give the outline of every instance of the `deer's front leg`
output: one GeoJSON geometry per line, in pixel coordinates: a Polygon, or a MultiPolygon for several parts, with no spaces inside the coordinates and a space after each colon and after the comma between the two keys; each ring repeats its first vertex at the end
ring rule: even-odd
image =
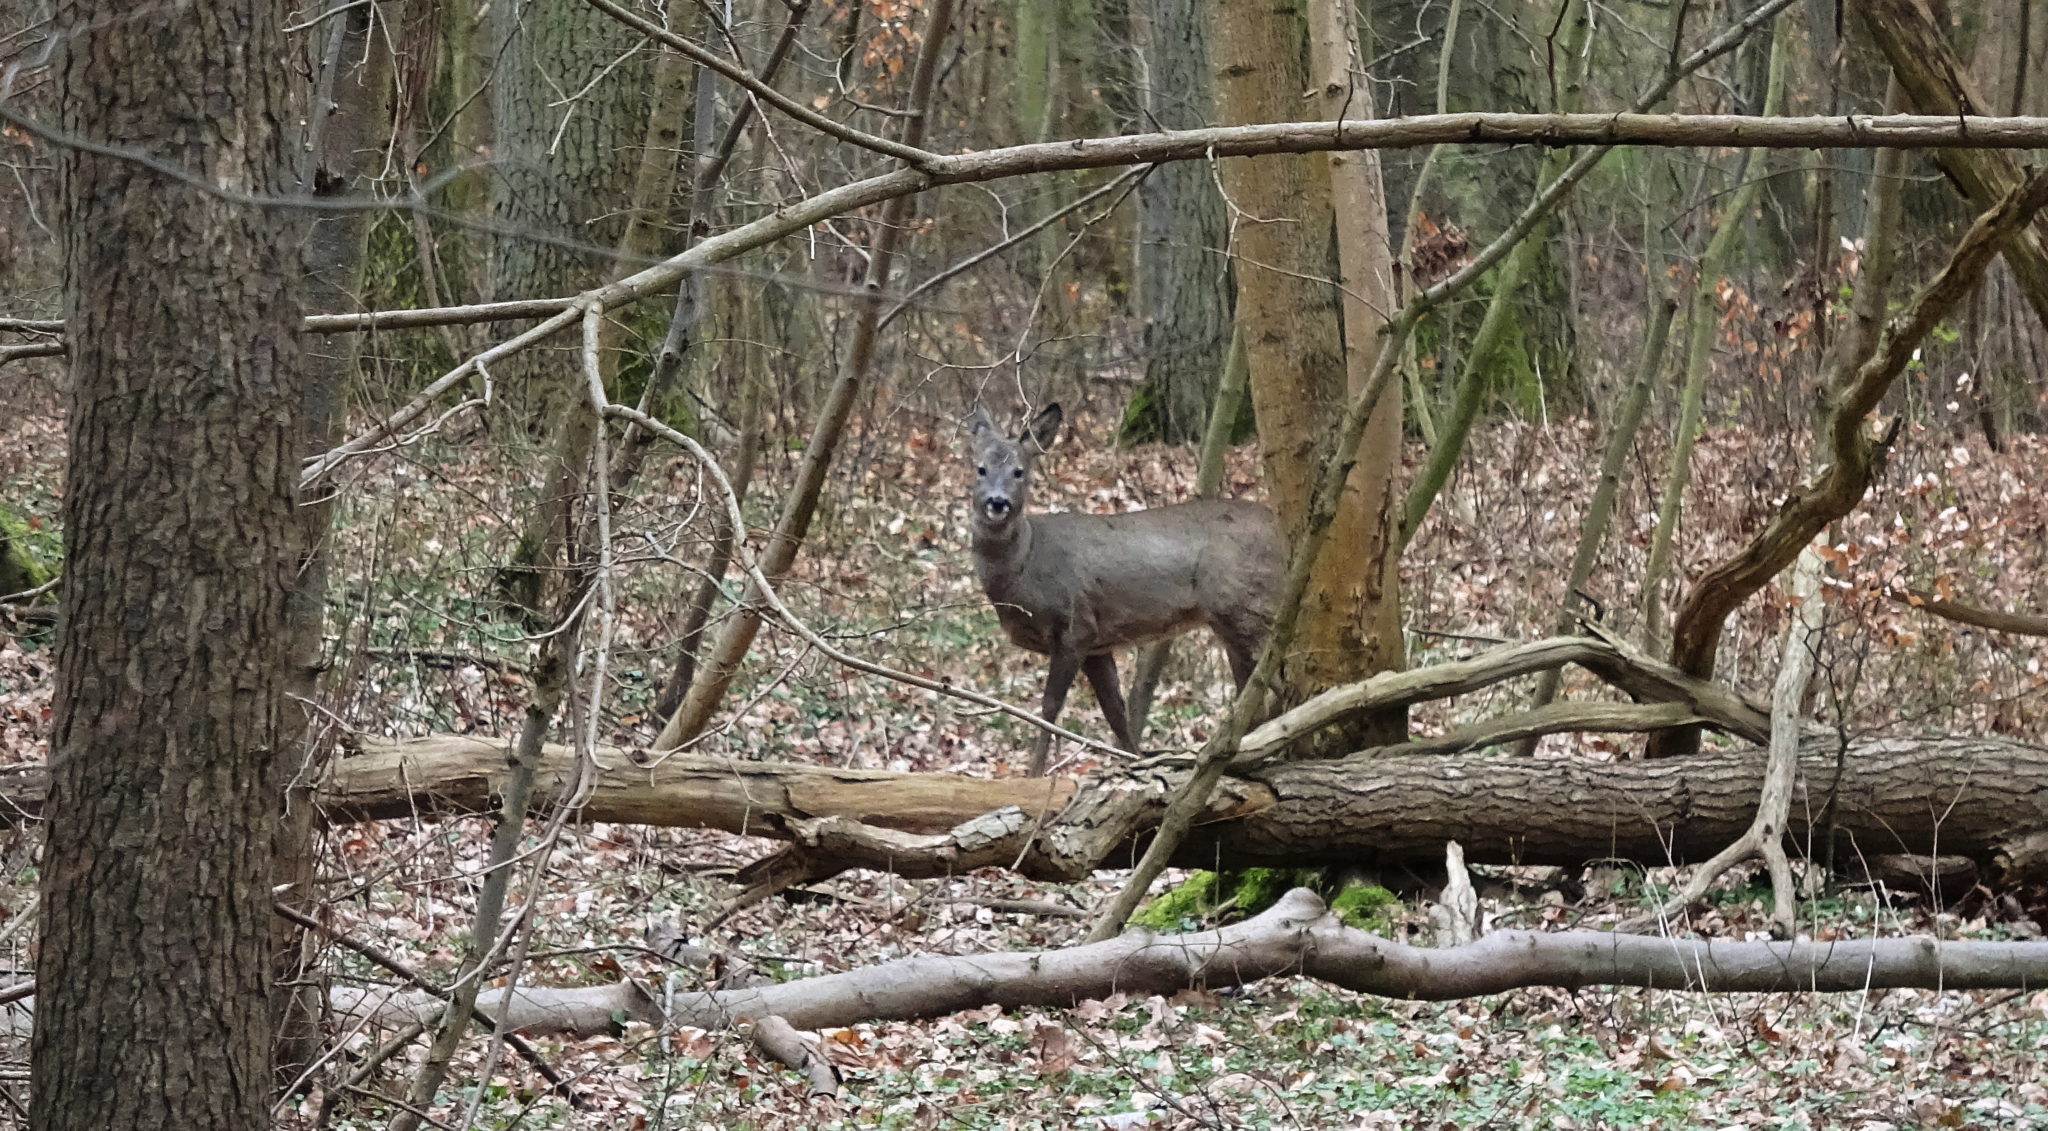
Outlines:
{"type": "Polygon", "coordinates": [[[1089,656],[1082,662],[1082,669],[1088,679],[1110,728],[1124,749],[1134,754],[1139,753],[1128,719],[1126,704],[1120,689],[1118,674],[1113,656],[1109,651],[1089,656]]]}
{"type": "MultiPolygon", "coordinates": [[[[1080,669],[1082,658],[1080,651],[1063,638],[1055,638],[1049,654],[1050,662],[1040,716],[1050,723],[1056,723],[1071,685],[1080,669]]],[[[1040,729],[1035,736],[1029,770],[1031,776],[1042,776],[1048,765],[1052,734],[1040,729]]]]}

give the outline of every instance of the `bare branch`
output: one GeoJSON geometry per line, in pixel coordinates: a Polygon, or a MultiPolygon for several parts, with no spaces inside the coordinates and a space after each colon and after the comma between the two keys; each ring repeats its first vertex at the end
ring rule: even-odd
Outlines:
{"type": "MultiPolygon", "coordinates": [[[[618,1015],[652,1024],[722,1029],[741,1019],[778,1018],[807,1030],[930,1017],[988,1005],[1070,1007],[1119,992],[1140,995],[1246,984],[1266,977],[1304,975],[1355,991],[1411,1000],[1455,1000],[1528,987],[1636,986],[1690,992],[1855,992],[1888,988],[1973,989],[2048,985],[2048,943],[1947,941],[1927,937],[1820,942],[1708,941],[1585,931],[1501,931],[1461,947],[1412,947],[1345,926],[1313,892],[1296,888],[1253,919],[1211,931],[1166,935],[1137,930],[1109,940],[1053,951],[955,956],[924,955],[836,974],[741,989],[680,994],[658,1002],[634,981],[578,990],[522,989],[508,1003],[507,1025],[543,1031],[606,1032],[618,1015]]],[[[364,991],[336,989],[333,1002],[342,1013],[378,1012],[399,1023],[437,1005],[430,998],[384,1006],[364,991]]]]}
{"type": "Polygon", "coordinates": [[[723,76],[791,117],[824,133],[853,145],[902,160],[915,167],[925,167],[936,159],[936,155],[917,147],[861,131],[817,112],[768,85],[737,64],[675,33],[652,22],[611,0],[584,0],[588,4],[623,24],[663,44],[723,76]]]}
{"type": "Polygon", "coordinates": [[[2048,636],[2048,616],[1996,611],[1941,598],[1925,590],[1913,590],[1897,597],[1915,607],[1947,620],[1993,631],[2030,636],[2048,636]]]}
{"type": "Polygon", "coordinates": [[[1988,262],[2048,203],[2048,171],[2043,171],[1975,220],[1942,267],[1885,330],[1882,342],[1831,390],[1823,431],[1828,443],[1828,465],[1789,493],[1787,500],[1748,544],[1704,573],[1687,594],[1675,622],[1671,660],[1683,670],[1698,676],[1711,676],[1726,618],[1788,565],[1823,527],[1854,509],[1868,488],[1884,443],[1865,435],[1868,416],[1917,352],[1923,339],[1975,286],[1988,262]]]}
{"type": "Polygon", "coordinates": [[[1301,737],[1360,714],[1470,693],[1512,678],[1578,663],[1607,682],[1643,699],[1684,705],[1687,714],[1698,715],[1755,742],[1764,742],[1771,732],[1767,714],[1725,687],[1684,675],[1678,669],[1608,641],[1585,637],[1554,637],[1531,642],[1504,645],[1463,660],[1376,675],[1362,681],[1329,689],[1252,730],[1243,738],[1233,770],[1244,771],[1301,737]]]}

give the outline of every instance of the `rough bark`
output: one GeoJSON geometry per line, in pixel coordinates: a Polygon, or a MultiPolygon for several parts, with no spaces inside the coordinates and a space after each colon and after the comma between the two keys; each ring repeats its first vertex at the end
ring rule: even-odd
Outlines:
{"type": "MultiPolygon", "coordinates": [[[[703,156],[711,122],[700,114],[716,97],[698,97],[693,104],[693,66],[673,52],[658,52],[645,69],[648,80],[640,144],[633,159],[627,218],[618,246],[623,260],[631,264],[659,256],[664,247],[678,242],[673,234],[678,193],[692,187],[680,173],[685,164],[681,157],[686,148],[703,156]]],[[[706,10],[685,0],[666,0],[666,23],[683,34],[697,34],[696,21],[706,10]]]]}
{"type": "MultiPolygon", "coordinates": [[[[1458,839],[1473,864],[1575,865],[1612,856],[1657,865],[1703,861],[1750,825],[1766,771],[1763,751],[1745,749],[1688,758],[1614,763],[1465,754],[1277,764],[1250,776],[1227,778],[1177,858],[1180,863],[1308,866],[1438,861],[1445,840],[1458,839]]],[[[709,828],[833,847],[837,865],[927,875],[1014,863],[1033,877],[1070,879],[1125,859],[1148,835],[1168,792],[1186,775],[1185,761],[1147,762],[1122,773],[1021,783],[947,774],[911,774],[673,755],[650,763],[645,754],[602,747],[581,819],[709,828]]],[[[1795,851],[1821,856],[1816,823],[1833,794],[1841,859],[1899,853],[1971,856],[2005,879],[2048,874],[2048,821],[2037,799],[2048,794],[2048,749],[1997,739],[1879,739],[1852,743],[1837,782],[1838,745],[1816,738],[1803,746],[1787,836],[1795,851]]],[[[506,767],[502,742],[447,736],[374,744],[336,762],[321,790],[322,813],[329,822],[495,812],[506,767]]],[[[0,796],[13,820],[39,812],[44,781],[40,767],[25,767],[0,775],[0,796]]],[[[575,765],[566,748],[549,746],[535,796],[562,797],[575,765]]]]}
{"type": "MultiPolygon", "coordinates": [[[[1119,442],[1189,443],[1201,436],[1226,362],[1232,306],[1227,264],[1217,253],[1227,238],[1224,206],[1210,170],[1199,163],[1176,163],[1155,168],[1137,190],[1136,291],[1144,335],[1145,373],[1119,429],[1119,442]]],[[[1140,34],[1145,79],[1142,94],[1146,129],[1186,129],[1206,125],[1210,118],[1209,40],[1205,0],[1147,0],[1136,26],[1140,34]]]]}
{"type": "MultiPolygon", "coordinates": [[[[301,718],[288,704],[292,593],[307,543],[295,509],[304,402],[296,212],[228,201],[123,158],[60,147],[71,379],[64,523],[68,558],[57,674],[37,978],[44,1008],[33,1038],[32,1124],[40,1128],[267,1128],[272,1088],[272,885],[286,751],[295,746],[301,718]]],[[[281,33],[287,6],[248,0],[210,0],[173,6],[64,3],[55,12],[56,76],[64,128],[96,141],[136,144],[232,192],[279,195],[296,187],[288,142],[294,120],[281,33]]]]}
{"type": "MultiPolygon", "coordinates": [[[[1313,977],[1354,991],[1410,1000],[1455,1000],[1530,986],[1639,986],[1691,992],[1851,992],[1904,987],[1938,989],[2034,988],[2048,982],[2048,942],[1948,942],[1926,937],[1818,942],[1738,942],[1666,938],[1588,931],[1501,931],[1460,947],[1416,948],[1345,926],[1311,891],[1296,888],[1253,919],[1211,931],[1166,935],[1140,930],[1081,946],[1043,952],[911,957],[872,967],[757,987],[657,996],[651,988],[632,981],[584,989],[521,988],[508,997],[501,1026],[585,1034],[610,1033],[620,1017],[648,1024],[723,1029],[741,1021],[775,1018],[801,1029],[840,1027],[878,1020],[926,1018],[983,1006],[1068,1008],[1117,993],[1170,995],[1192,987],[1222,988],[1280,975],[1313,977]]],[[[430,1013],[438,1004],[431,997],[385,999],[378,990],[336,991],[336,1006],[398,1025],[430,1013]]]]}
{"type": "MultiPolygon", "coordinates": [[[[583,290],[606,279],[631,212],[631,192],[639,163],[630,159],[631,150],[646,138],[649,61],[626,54],[636,43],[631,33],[581,0],[507,0],[491,6],[493,40],[500,45],[489,88],[494,133],[491,192],[494,217],[508,229],[492,252],[490,289],[494,297],[513,299],[583,290]]],[[[502,394],[524,425],[545,433],[554,410],[580,401],[573,358],[537,352],[493,367],[502,394]]]]}
{"type": "MultiPolygon", "coordinates": [[[[1657,865],[1705,860],[1748,828],[1763,784],[1766,758],[1760,750],[1650,762],[1594,763],[1572,759],[1516,759],[1482,756],[1319,763],[1272,768],[1258,779],[1274,791],[1274,806],[1214,830],[1214,853],[1249,862],[1301,857],[1305,849],[1346,863],[1434,862],[1445,840],[1458,839],[1471,862],[1576,865],[1606,855],[1657,865]]],[[[2048,752],[1997,740],[1874,740],[1851,745],[1840,781],[1836,781],[1837,744],[1821,740],[1803,746],[1787,836],[1795,852],[1819,856],[1818,823],[1832,793],[1837,807],[1838,858],[1906,852],[1971,856],[2010,878],[2041,873],[2039,837],[2047,821],[2035,812],[2034,790],[2048,783],[2048,752]]]]}
{"type": "MultiPolygon", "coordinates": [[[[630,32],[580,0],[507,0],[492,7],[494,37],[501,45],[490,88],[494,130],[493,213],[503,227],[491,260],[491,295],[511,299],[583,290],[615,275],[615,250],[632,250],[627,238],[644,243],[656,238],[633,194],[672,182],[677,152],[627,156],[635,146],[660,138],[649,130],[651,63],[627,52],[636,45],[630,32]]],[[[548,436],[549,454],[541,463],[539,497],[527,512],[512,560],[497,577],[502,596],[538,632],[556,594],[546,590],[558,555],[577,525],[578,493],[593,440],[594,417],[579,407],[581,386],[572,357],[549,351],[530,351],[506,359],[492,369],[503,400],[520,426],[535,436],[548,436]]],[[[616,370],[616,350],[604,352],[606,379],[616,370]]]]}

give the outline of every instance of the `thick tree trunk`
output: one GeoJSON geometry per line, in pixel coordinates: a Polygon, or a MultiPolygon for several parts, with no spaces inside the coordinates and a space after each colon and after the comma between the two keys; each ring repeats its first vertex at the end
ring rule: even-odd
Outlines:
{"type": "MultiPolygon", "coordinates": [[[[65,185],[63,218],[71,378],[64,526],[68,556],[57,670],[49,835],[43,855],[32,1125],[47,1128],[267,1128],[272,1094],[272,890],[286,751],[296,747],[300,715],[288,702],[292,598],[307,540],[295,509],[304,404],[295,210],[251,206],[162,177],[132,159],[56,147],[65,185]]],[[[181,5],[60,4],[53,26],[63,125],[85,139],[136,145],[235,194],[276,195],[292,191],[290,78],[279,31],[288,6],[245,0],[208,0],[181,5]]]]}
{"type": "MultiPolygon", "coordinates": [[[[506,0],[492,6],[492,39],[501,46],[490,87],[494,131],[492,201],[496,220],[510,229],[498,238],[491,265],[492,296],[513,299],[573,293],[605,281],[631,212],[631,189],[640,164],[631,151],[645,139],[650,64],[647,52],[628,55],[638,37],[580,0],[506,0]]],[[[536,350],[494,366],[501,394],[535,431],[546,431],[551,410],[579,403],[574,358],[536,350]]]]}
{"type": "MultiPolygon", "coordinates": [[[[1227,357],[1231,300],[1227,263],[1216,251],[1227,241],[1224,206],[1209,168],[1199,163],[1176,163],[1155,168],[1138,189],[1137,297],[1144,331],[1145,373],[1119,429],[1119,442],[1191,443],[1202,435],[1227,357]]],[[[1144,91],[1145,129],[1186,129],[1207,125],[1210,117],[1209,40],[1204,0],[1148,0],[1138,21],[1145,72],[1144,91]]]]}
{"type": "MultiPolygon", "coordinates": [[[[1347,362],[1339,314],[1339,289],[1332,285],[1332,210],[1328,167],[1319,157],[1279,156],[1221,162],[1222,185],[1237,210],[1231,250],[1238,290],[1237,320],[1244,334],[1266,486],[1290,543],[1299,537],[1308,521],[1320,442],[1346,400],[1347,362]]],[[[1383,514],[1365,509],[1386,487],[1368,481],[1369,461],[1362,460],[1348,481],[1304,600],[1303,628],[1282,666],[1280,705],[1295,703],[1320,690],[1400,664],[1398,643],[1385,655],[1376,605],[1384,591],[1384,556],[1367,557],[1379,545],[1383,514]]],[[[1213,10],[1217,118],[1224,123],[1275,122],[1294,116],[1310,83],[1304,12],[1294,5],[1217,4],[1213,10]]],[[[1400,729],[1392,725],[1352,736],[1369,742],[1392,740],[1400,729]]]]}
{"type": "MultiPolygon", "coordinates": [[[[677,153],[629,155],[635,146],[661,137],[648,132],[650,62],[633,49],[634,33],[580,0],[508,0],[493,7],[495,39],[502,44],[490,90],[495,137],[493,211],[505,230],[495,243],[491,276],[493,296],[513,299],[577,292],[613,276],[615,257],[631,221],[645,219],[635,208],[634,189],[654,193],[653,182],[671,182],[677,153]]],[[[553,599],[546,585],[577,523],[578,493],[594,438],[595,418],[581,410],[581,381],[571,356],[538,349],[514,356],[493,367],[502,398],[530,434],[550,437],[537,500],[527,515],[511,563],[499,573],[500,594],[538,630],[553,599]]],[[[616,370],[616,352],[609,348],[602,354],[607,382],[616,370]]],[[[648,242],[657,234],[643,223],[634,239],[648,242]]]]}

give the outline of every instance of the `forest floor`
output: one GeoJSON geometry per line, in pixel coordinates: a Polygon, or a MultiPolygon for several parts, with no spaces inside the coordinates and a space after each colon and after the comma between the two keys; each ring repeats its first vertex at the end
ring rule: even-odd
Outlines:
{"type": "MultiPolygon", "coordinates": [[[[822,1034],[847,1083],[840,1099],[806,1100],[803,1082],[730,1034],[628,1027],[604,1039],[535,1041],[592,1109],[573,1112],[519,1062],[467,1051],[434,1115],[456,1126],[551,1128],[1100,1127],[1751,1128],[2048,1127],[2048,993],[1895,991],[1837,995],[1699,995],[1647,990],[1529,990],[1466,1002],[1412,1003],[1365,997],[1298,979],[1273,979],[1229,992],[1091,1002],[1075,1010],[981,1010],[923,1023],[873,1023],[822,1034]]],[[[1934,621],[1892,594],[1908,584],[1999,609],[2048,610],[2048,517],[2036,488],[2048,443],[1909,431],[1872,499],[1841,531],[1813,716],[1848,733],[1995,733],[2038,741],[2048,726],[2047,645],[1934,621]]],[[[341,487],[330,594],[333,677],[320,717],[363,733],[510,735],[524,706],[526,641],[490,604],[490,570],[518,534],[517,460],[485,460],[481,443],[452,442],[362,464],[341,487]]],[[[970,684],[1020,704],[1036,703],[1043,665],[999,640],[966,555],[965,469],[952,422],[907,411],[886,412],[843,457],[821,528],[786,595],[811,624],[871,658],[970,684]]],[[[1411,659],[1424,664],[1548,630],[1599,450],[1590,426],[1502,424],[1475,435],[1468,466],[1403,563],[1411,659]]],[[[1082,920],[1002,910],[1001,900],[1033,898],[1084,911],[1116,889],[1118,873],[1076,886],[1037,885],[994,870],[939,882],[856,872],[743,912],[709,938],[775,978],[843,970],[907,955],[1057,947],[1078,940],[1082,920]]],[[[670,918],[690,937],[729,890],[723,877],[772,845],[708,831],[593,824],[567,828],[534,892],[525,982],[597,984],[628,974],[695,987],[641,948],[643,925],[670,918]]],[[[911,770],[1014,774],[1029,743],[1023,727],[823,665],[791,636],[769,631],[706,753],[911,770]]],[[[335,828],[322,843],[335,925],[439,974],[451,969],[485,854],[486,821],[422,820],[335,828]]],[[[636,507],[623,515],[621,621],[602,730],[614,742],[645,742],[691,579],[644,548],[691,560],[704,527],[696,473],[681,460],[654,468],[636,507]]],[[[1806,462],[1794,431],[1710,430],[1689,491],[1678,560],[1696,569],[1738,546],[1806,462]]],[[[1102,511],[1177,501],[1192,476],[1192,454],[1155,447],[1117,453],[1069,441],[1047,462],[1041,504],[1102,511]]],[[[1832,890],[1802,905],[1802,930],[1820,937],[1915,934],[2004,939],[2033,929],[1980,896],[1942,907],[1921,896],[1832,890]]],[[[1631,464],[1610,547],[1589,589],[1607,622],[1629,635],[1639,622],[1639,578],[1665,449],[1648,438],[1631,464]]],[[[1484,916],[1500,926],[1601,926],[1645,905],[1671,874],[1652,870],[1485,901],[1484,916]]],[[[63,435],[51,411],[0,412],[0,499],[54,524],[63,435]]],[[[48,727],[51,654],[43,637],[0,639],[0,761],[41,760],[48,727]]],[[[1161,691],[1148,746],[1194,746],[1223,706],[1228,683],[1214,649],[1186,644],[1161,691]]],[[[1776,594],[1750,603],[1731,628],[1722,676],[1767,695],[1784,611],[1776,594]]],[[[1721,938],[1761,937],[1767,899],[1737,875],[1696,929],[1721,938]]],[[[18,915],[34,891],[34,837],[17,830],[0,837],[0,909],[18,915]]],[[[1527,689],[1512,685],[1416,712],[1417,729],[1433,731],[1515,706],[1527,689]]],[[[797,453],[769,455],[749,516],[765,516],[797,453]]],[[[1388,909],[1386,933],[1426,939],[1429,909],[1421,899],[1388,909]]],[[[333,1127],[382,1127],[390,1109],[358,1097],[339,1104],[333,1127]]],[[[28,971],[31,930],[0,941],[0,962],[28,971]]],[[[1621,758],[1630,742],[1553,742],[1555,751],[1621,758]]],[[[1232,493],[1248,493],[1257,470],[1248,448],[1232,464],[1232,493]]],[[[1068,725],[1101,729],[1091,696],[1070,700],[1068,725]]],[[[338,950],[329,965],[339,980],[380,976],[338,950]]],[[[377,1040],[361,1032],[341,1037],[351,1059],[377,1040]]],[[[402,1059],[370,1085],[395,1091],[402,1059]]]]}

